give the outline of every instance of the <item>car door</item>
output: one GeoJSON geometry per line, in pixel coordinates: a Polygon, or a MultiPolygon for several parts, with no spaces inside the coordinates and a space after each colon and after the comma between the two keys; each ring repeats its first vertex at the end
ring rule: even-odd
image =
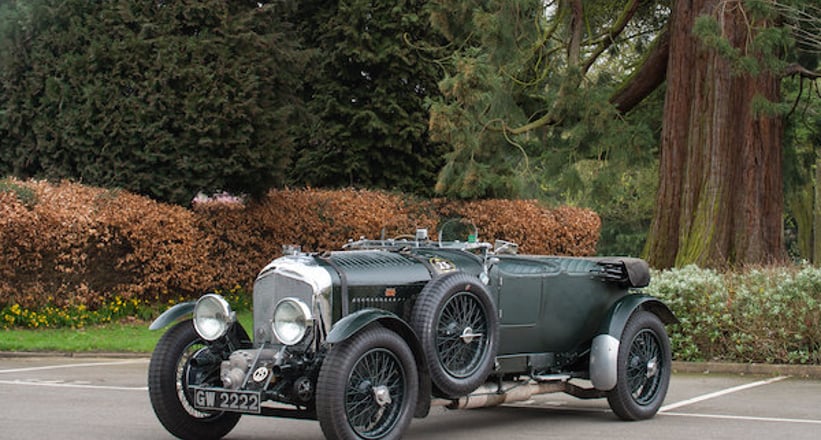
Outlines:
{"type": "Polygon", "coordinates": [[[536,352],[541,351],[539,347],[543,344],[540,332],[541,315],[544,311],[543,283],[545,278],[558,272],[557,266],[541,261],[515,257],[505,257],[494,265],[491,271],[492,286],[495,291],[499,310],[500,334],[499,355],[536,352]]]}

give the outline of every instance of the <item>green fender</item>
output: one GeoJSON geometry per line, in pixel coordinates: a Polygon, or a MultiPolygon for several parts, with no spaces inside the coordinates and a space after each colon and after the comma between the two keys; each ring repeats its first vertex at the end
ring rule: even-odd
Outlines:
{"type": "Polygon", "coordinates": [[[159,330],[187,315],[192,314],[197,301],[190,301],[177,304],[173,306],[164,312],[150,324],[149,330],[159,330]]]}
{"type": "Polygon", "coordinates": [[[413,345],[417,340],[416,335],[410,327],[396,315],[388,311],[379,309],[364,309],[348,315],[340,320],[335,324],[326,338],[326,342],[332,344],[341,342],[351,337],[373,322],[379,322],[385,326],[397,332],[407,340],[409,336],[413,339],[407,343],[414,349],[413,345]]]}
{"type": "MultiPolygon", "coordinates": [[[[399,334],[407,343],[414,355],[419,376],[419,396],[431,396],[432,390],[427,363],[420,343],[415,333],[410,326],[396,315],[388,311],[379,309],[364,309],[345,316],[334,325],[324,341],[329,344],[339,343],[353,336],[375,322],[399,334]]],[[[419,398],[414,416],[421,419],[427,415],[430,409],[430,398],[419,398]]]]}
{"type": "Polygon", "coordinates": [[[671,324],[678,323],[677,319],[667,306],[659,300],[651,296],[640,294],[632,294],[624,297],[611,307],[609,314],[602,323],[596,336],[592,342],[590,353],[589,374],[592,385],[596,390],[607,391],[611,390],[616,386],[618,378],[618,355],[622,334],[628,321],[636,310],[647,310],[657,315],[664,324],[671,324]]]}
{"type": "Polygon", "coordinates": [[[665,325],[674,324],[679,322],[670,309],[662,302],[656,298],[648,295],[640,294],[634,294],[625,296],[613,305],[607,317],[601,325],[597,334],[602,335],[606,334],[612,336],[617,339],[620,339],[623,331],[629,319],[637,309],[642,309],[647,310],[657,315],[665,325]]]}

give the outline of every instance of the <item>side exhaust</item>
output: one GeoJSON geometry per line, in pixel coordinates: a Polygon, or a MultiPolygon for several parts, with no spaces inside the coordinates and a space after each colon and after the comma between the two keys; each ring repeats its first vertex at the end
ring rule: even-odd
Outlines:
{"type": "Polygon", "coordinates": [[[591,399],[605,397],[606,392],[590,388],[583,388],[569,382],[569,377],[542,381],[537,377],[535,381],[502,382],[496,383],[489,382],[480,387],[469,395],[455,400],[443,399],[435,399],[431,402],[431,406],[443,406],[449,409],[470,409],[496,406],[508,403],[526,401],[536,395],[561,392],[583,399],[591,399]]]}

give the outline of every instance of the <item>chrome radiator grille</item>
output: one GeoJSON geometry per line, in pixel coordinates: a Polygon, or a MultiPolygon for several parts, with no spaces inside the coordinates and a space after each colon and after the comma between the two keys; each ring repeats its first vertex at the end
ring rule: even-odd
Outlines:
{"type": "Polygon", "coordinates": [[[253,299],[254,333],[255,346],[267,342],[276,342],[271,326],[271,322],[276,304],[282,299],[288,297],[296,297],[312,308],[313,288],[307,283],[276,271],[269,271],[258,278],[254,284],[253,299]]]}

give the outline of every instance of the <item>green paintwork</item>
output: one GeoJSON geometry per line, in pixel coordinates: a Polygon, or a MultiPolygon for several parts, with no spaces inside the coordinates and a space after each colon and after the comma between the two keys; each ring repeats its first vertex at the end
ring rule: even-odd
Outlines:
{"type": "Polygon", "coordinates": [[[590,272],[597,267],[595,261],[573,258],[522,256],[505,256],[490,270],[491,288],[500,309],[500,342],[498,352],[500,356],[528,353],[552,353],[571,352],[594,337],[602,321],[614,303],[627,294],[628,290],[611,283],[603,283],[590,272]]]}
{"type": "Polygon", "coordinates": [[[399,322],[406,326],[395,314],[385,310],[371,308],[358,311],[350,314],[336,323],[331,330],[326,339],[327,343],[338,343],[352,336],[365,327],[372,323],[377,321],[392,320],[399,322]]]}
{"type": "Polygon", "coordinates": [[[623,298],[617,303],[613,305],[606,319],[602,321],[598,334],[607,334],[620,340],[620,338],[628,320],[637,309],[644,308],[654,313],[666,324],[671,324],[679,322],[678,321],[668,307],[656,298],[642,294],[632,294],[623,298]]]}
{"type": "MultiPolygon", "coordinates": [[[[595,272],[600,268],[595,259],[565,257],[498,255],[489,270],[489,288],[500,312],[500,341],[497,355],[504,357],[526,354],[540,358],[539,363],[562,363],[563,352],[571,355],[568,359],[586,350],[594,337],[602,333],[609,333],[618,337],[627,320],[635,309],[644,305],[660,315],[665,322],[675,318],[663,304],[651,297],[635,294],[624,286],[602,280],[595,272]]],[[[351,336],[369,324],[384,319],[396,320],[407,327],[418,294],[432,278],[441,274],[440,267],[449,272],[455,270],[478,276],[483,271],[483,258],[474,254],[455,249],[417,248],[402,252],[380,250],[333,253],[330,258],[334,265],[323,264],[332,273],[334,290],[331,300],[334,324],[327,342],[338,342],[351,336]],[[343,271],[346,281],[348,316],[342,317],[342,283],[338,271],[343,271]]]]}
{"type": "MultiPolygon", "coordinates": [[[[589,353],[596,335],[609,334],[618,338],[634,311],[643,308],[655,313],[666,323],[676,322],[672,312],[657,299],[636,293],[609,268],[605,271],[601,258],[586,258],[498,254],[484,255],[481,249],[468,251],[451,248],[405,246],[401,248],[369,248],[284,258],[292,271],[300,271],[300,264],[305,264],[304,275],[317,267],[331,275],[321,297],[329,307],[322,322],[330,324],[329,332],[323,343],[335,344],[350,338],[370,325],[378,323],[399,333],[418,356],[423,356],[417,336],[409,326],[418,297],[431,280],[444,274],[458,271],[487,281],[488,288],[498,310],[499,338],[497,353],[501,373],[515,374],[530,371],[561,371],[568,367],[577,368],[589,353]]],[[[254,292],[256,331],[268,327],[273,306],[283,297],[294,296],[309,302],[311,293],[301,291],[292,281],[267,279],[267,283],[257,282],[254,292]],[[256,311],[263,304],[268,310],[256,311]]],[[[191,310],[171,309],[155,325],[166,325],[191,310]]],[[[255,344],[272,340],[255,336],[255,344]]]]}
{"type": "Polygon", "coordinates": [[[192,314],[196,303],[195,301],[176,304],[164,312],[156,319],[152,322],[149,328],[151,330],[159,330],[176,321],[184,316],[192,314]]]}
{"type": "Polygon", "coordinates": [[[390,311],[404,321],[409,321],[415,299],[425,285],[438,274],[432,260],[450,262],[454,269],[477,276],[482,270],[482,259],[467,252],[454,249],[414,249],[410,252],[387,252],[382,250],[364,251],[349,251],[335,252],[328,258],[333,264],[322,260],[318,262],[330,272],[333,280],[332,314],[334,323],[343,318],[342,301],[342,280],[337,270],[343,271],[347,288],[349,314],[365,308],[376,308],[390,311]]]}

